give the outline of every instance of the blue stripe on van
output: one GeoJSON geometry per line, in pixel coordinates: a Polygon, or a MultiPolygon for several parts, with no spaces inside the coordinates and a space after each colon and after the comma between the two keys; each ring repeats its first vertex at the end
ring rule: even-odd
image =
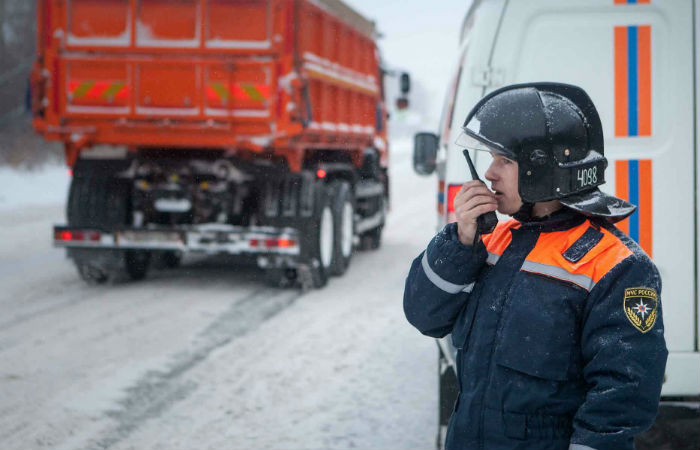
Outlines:
{"type": "MultiPolygon", "coordinates": [[[[639,205],[639,160],[629,160],[628,164],[629,170],[628,181],[629,179],[629,201],[634,205],[639,205]]],[[[638,242],[640,233],[639,213],[635,213],[630,216],[630,221],[629,234],[631,238],[638,242]]]]}

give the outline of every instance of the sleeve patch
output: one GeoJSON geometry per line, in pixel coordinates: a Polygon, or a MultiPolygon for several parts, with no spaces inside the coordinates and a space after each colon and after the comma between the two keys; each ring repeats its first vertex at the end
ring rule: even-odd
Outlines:
{"type": "Polygon", "coordinates": [[[653,288],[639,287],[625,289],[623,304],[623,309],[627,318],[633,326],[641,332],[645,333],[653,327],[656,321],[658,308],[658,297],[656,292],[653,288]]]}

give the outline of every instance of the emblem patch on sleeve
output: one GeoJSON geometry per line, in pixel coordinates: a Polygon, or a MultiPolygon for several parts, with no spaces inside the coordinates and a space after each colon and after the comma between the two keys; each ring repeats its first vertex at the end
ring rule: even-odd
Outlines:
{"type": "Polygon", "coordinates": [[[638,287],[625,289],[623,308],[628,319],[636,329],[637,328],[640,332],[645,333],[653,327],[656,321],[658,306],[658,300],[656,291],[651,288],[638,287]]]}

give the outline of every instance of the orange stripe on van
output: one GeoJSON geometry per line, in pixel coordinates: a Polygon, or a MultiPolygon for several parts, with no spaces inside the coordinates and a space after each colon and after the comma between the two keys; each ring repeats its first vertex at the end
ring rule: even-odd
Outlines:
{"type": "Polygon", "coordinates": [[[592,226],[591,221],[587,220],[580,225],[572,229],[541,234],[535,246],[525,259],[528,261],[561,268],[573,275],[582,275],[590,278],[596,283],[620,262],[632,254],[625,244],[609,231],[603,228],[599,229],[603,234],[603,238],[582,258],[578,262],[573,263],[565,259],[562,254],[579,238],[583,235],[588,228],[592,226]]]}
{"type": "Polygon", "coordinates": [[[627,90],[628,86],[627,65],[628,44],[627,39],[627,27],[623,26],[616,26],[614,29],[614,70],[615,104],[615,136],[619,137],[628,135],[628,97],[627,90]]]}
{"type": "Polygon", "coordinates": [[[512,236],[510,229],[520,227],[520,222],[514,219],[506,221],[499,221],[496,227],[492,233],[481,236],[488,252],[501,256],[512,240],[512,236]]]}
{"type": "MultiPolygon", "coordinates": [[[[625,160],[619,160],[615,162],[615,174],[616,196],[624,200],[629,200],[629,190],[628,167],[628,162],[625,160]]],[[[629,234],[629,219],[627,218],[615,224],[617,227],[626,234],[629,234]]]]}
{"type": "Polygon", "coordinates": [[[639,244],[651,258],[652,254],[653,231],[652,226],[653,222],[652,197],[652,160],[639,160],[639,176],[640,180],[639,185],[640,192],[639,199],[640,228],[639,233],[639,244]]]}
{"type": "Polygon", "coordinates": [[[616,196],[637,206],[637,210],[628,218],[616,224],[618,228],[637,242],[648,255],[652,257],[653,240],[653,160],[645,160],[619,160],[615,162],[616,196]]]}
{"type": "Polygon", "coordinates": [[[639,123],[638,132],[638,136],[651,136],[651,64],[651,26],[647,25],[645,26],[638,26],[638,119],[639,123]]]}

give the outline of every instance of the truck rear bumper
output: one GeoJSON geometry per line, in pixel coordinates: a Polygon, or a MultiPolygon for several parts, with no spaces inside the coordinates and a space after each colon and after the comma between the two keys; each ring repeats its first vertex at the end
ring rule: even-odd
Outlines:
{"type": "Polygon", "coordinates": [[[107,231],[91,228],[81,228],[62,226],[54,226],[54,246],[70,248],[117,249],[193,252],[208,254],[256,255],[275,255],[284,256],[291,260],[299,256],[300,252],[298,231],[291,228],[257,227],[244,227],[220,224],[202,224],[155,228],[129,228],[107,231]]]}

